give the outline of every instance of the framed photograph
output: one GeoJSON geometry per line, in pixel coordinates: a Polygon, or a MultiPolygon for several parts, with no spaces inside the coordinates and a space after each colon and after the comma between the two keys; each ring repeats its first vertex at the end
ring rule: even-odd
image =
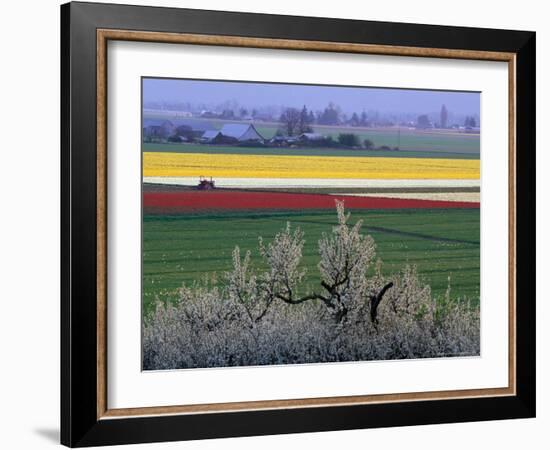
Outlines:
{"type": "Polygon", "coordinates": [[[61,7],[62,100],[62,156],[61,441],[70,447],[535,417],[535,32],[516,31],[69,2],[61,7]]]}

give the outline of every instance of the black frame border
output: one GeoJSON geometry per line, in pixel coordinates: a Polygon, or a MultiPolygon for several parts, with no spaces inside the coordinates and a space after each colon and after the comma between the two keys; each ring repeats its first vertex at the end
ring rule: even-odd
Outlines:
{"type": "Polygon", "coordinates": [[[61,444],[73,447],[338,430],[535,417],[536,408],[535,387],[535,131],[535,56],[536,36],[534,32],[304,17],[88,3],[78,2],[61,5],[61,444]],[[97,246],[96,205],[97,200],[96,145],[96,29],[111,29],[267,38],[503,52],[516,53],[516,298],[516,395],[511,396],[287,409],[104,419],[97,419],[97,246]]]}

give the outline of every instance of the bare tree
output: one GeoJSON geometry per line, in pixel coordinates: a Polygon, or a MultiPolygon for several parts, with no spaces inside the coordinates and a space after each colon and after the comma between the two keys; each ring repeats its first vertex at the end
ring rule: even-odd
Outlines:
{"type": "Polygon", "coordinates": [[[301,115],[299,110],[295,108],[286,108],[281,115],[279,120],[284,131],[288,136],[293,136],[298,133],[299,123],[300,125],[300,119],[301,115]]]}

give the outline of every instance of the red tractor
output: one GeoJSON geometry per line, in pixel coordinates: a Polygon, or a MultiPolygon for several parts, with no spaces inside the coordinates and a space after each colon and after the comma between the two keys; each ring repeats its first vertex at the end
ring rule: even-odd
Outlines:
{"type": "Polygon", "coordinates": [[[215,189],[215,181],[214,181],[211,176],[209,181],[205,176],[200,176],[199,180],[199,184],[197,185],[197,189],[202,190],[210,190],[215,189]]]}

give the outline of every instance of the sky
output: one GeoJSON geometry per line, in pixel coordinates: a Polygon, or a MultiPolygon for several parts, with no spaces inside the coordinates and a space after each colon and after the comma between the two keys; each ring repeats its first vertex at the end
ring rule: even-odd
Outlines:
{"type": "Polygon", "coordinates": [[[443,103],[449,111],[456,114],[467,115],[480,115],[480,93],[381,88],[328,86],[224,81],[210,81],[175,79],[143,78],[143,104],[154,102],[205,104],[217,105],[226,101],[236,100],[240,105],[250,108],[277,105],[300,108],[304,105],[313,110],[323,110],[331,101],[339,106],[347,113],[374,110],[390,113],[414,113],[439,111],[443,103]]]}

